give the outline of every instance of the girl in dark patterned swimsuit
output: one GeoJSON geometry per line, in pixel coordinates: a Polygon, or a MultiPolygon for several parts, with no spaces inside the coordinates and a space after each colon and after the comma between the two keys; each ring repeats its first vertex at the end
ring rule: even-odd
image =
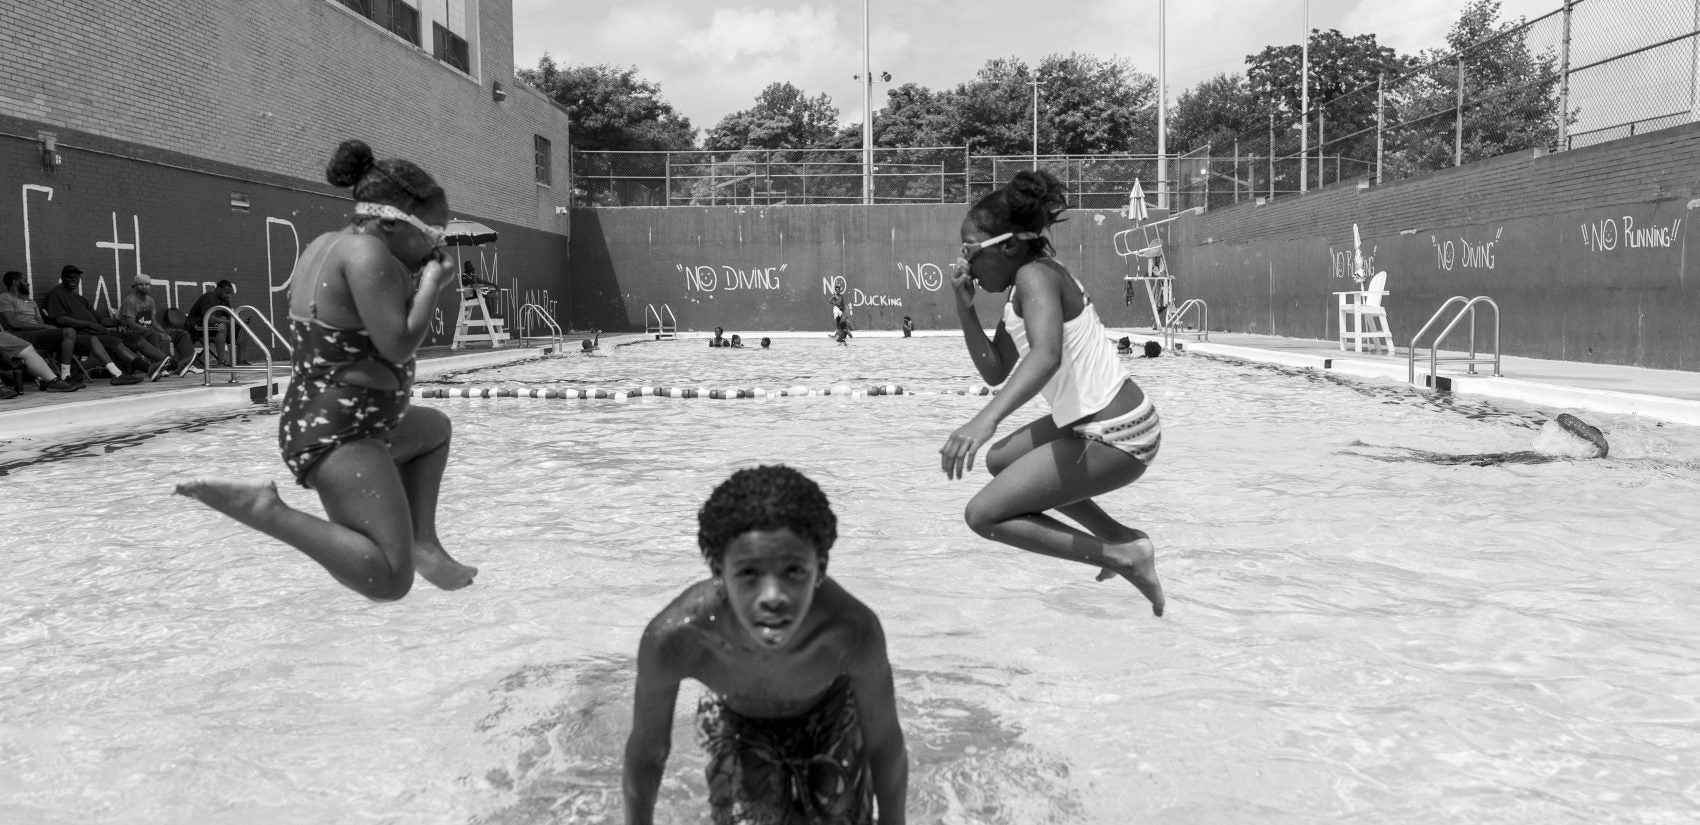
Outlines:
{"type": "Polygon", "coordinates": [[[300,484],[318,491],[329,520],[293,509],[281,500],[272,482],[198,478],[179,485],[176,490],[302,551],[345,585],[375,601],[399,600],[411,589],[415,570],[441,589],[457,589],[471,583],[477,569],[457,562],[440,545],[436,530],[436,503],[450,447],[451,423],[441,411],[408,406],[416,350],[425,337],[441,292],[457,283],[456,274],[440,252],[448,211],[445,194],[429,175],[405,159],[376,160],[364,142],[350,140],[341,144],[327,169],[327,180],[337,187],[352,187],[356,202],[354,222],[339,230],[319,236],[303,252],[290,278],[290,326],[296,339],[291,382],[284,399],[278,438],[284,461],[300,484]]]}

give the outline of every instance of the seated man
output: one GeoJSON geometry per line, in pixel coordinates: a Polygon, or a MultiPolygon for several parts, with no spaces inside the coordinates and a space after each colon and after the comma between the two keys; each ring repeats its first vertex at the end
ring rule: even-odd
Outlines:
{"type": "Polygon", "coordinates": [[[61,380],[70,379],[72,362],[78,356],[91,356],[106,367],[114,384],[136,384],[142,379],[119,368],[108,351],[108,343],[116,350],[121,350],[127,363],[136,356],[121,346],[116,338],[105,334],[83,333],[72,327],[62,327],[47,323],[39,307],[29,296],[28,281],[21,273],[13,271],[3,276],[7,293],[0,297],[0,317],[7,327],[39,349],[59,353],[61,380]]]}
{"type": "MultiPolygon", "coordinates": [[[[215,289],[201,295],[188,311],[186,317],[186,328],[194,340],[202,340],[208,331],[207,316],[215,306],[233,307],[231,298],[237,291],[233,283],[228,279],[217,281],[215,289]]],[[[226,352],[238,356],[240,351],[239,332],[233,325],[229,316],[219,313],[211,323],[211,337],[210,357],[221,365],[246,365],[246,361],[237,357],[227,359],[226,352]]],[[[211,367],[211,362],[202,365],[211,367]]]]}
{"type": "Polygon", "coordinates": [[[80,389],[83,385],[58,378],[29,341],[12,334],[0,330],[0,366],[8,365],[15,359],[23,364],[26,369],[37,379],[38,386],[43,390],[51,392],[69,392],[80,389]]]}
{"type": "Polygon", "coordinates": [[[76,332],[69,328],[62,328],[42,323],[38,306],[29,297],[29,284],[23,273],[14,270],[4,273],[3,290],[0,294],[0,330],[10,331],[41,351],[56,355],[60,366],[60,379],[70,379],[77,340],[76,332]]]}
{"type": "Polygon", "coordinates": [[[114,373],[113,384],[139,383],[165,356],[139,337],[117,331],[117,321],[103,320],[80,293],[82,271],[73,264],[63,268],[59,285],[48,292],[43,308],[48,320],[57,325],[74,329],[78,335],[78,353],[82,354],[85,339],[92,341],[87,345],[92,353],[95,342],[139,375],[125,375],[112,360],[105,365],[114,373]],[[142,350],[143,354],[137,354],[131,347],[142,350]]]}
{"type": "Polygon", "coordinates": [[[138,273],[133,279],[131,293],[125,296],[120,303],[119,321],[122,328],[141,337],[157,349],[171,352],[173,356],[161,363],[153,374],[156,380],[166,372],[175,370],[179,366],[187,364],[192,371],[201,371],[189,363],[194,351],[191,336],[186,330],[165,328],[157,323],[155,302],[151,294],[152,281],[149,275],[138,273]]]}

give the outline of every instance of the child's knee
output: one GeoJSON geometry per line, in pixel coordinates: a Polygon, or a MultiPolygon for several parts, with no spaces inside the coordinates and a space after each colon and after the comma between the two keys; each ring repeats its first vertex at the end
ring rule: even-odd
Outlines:
{"type": "Polygon", "coordinates": [[[964,511],[964,521],[973,532],[984,538],[991,539],[995,538],[996,526],[1001,520],[1001,514],[996,513],[976,499],[969,502],[964,511]]]}

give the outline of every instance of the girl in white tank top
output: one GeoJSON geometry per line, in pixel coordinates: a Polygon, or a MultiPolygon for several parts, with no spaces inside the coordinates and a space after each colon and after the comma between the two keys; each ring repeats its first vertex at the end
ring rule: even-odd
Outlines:
{"type": "Polygon", "coordinates": [[[1107,334],[1081,283],[1050,256],[1050,243],[1042,234],[1066,207],[1063,186],[1047,172],[1021,171],[1005,186],[975,203],[961,227],[962,250],[951,282],[969,353],[986,384],[1004,386],[972,420],[955,430],[940,450],[942,467],[948,478],[962,478],[980,447],[988,445],[1001,422],[1034,397],[1042,394],[1053,410],[987,448],[985,463],[994,478],[968,502],[964,519],[978,535],[1029,551],[1099,567],[1098,581],[1121,576],[1148,598],[1156,615],[1164,613],[1164,594],[1154,566],[1155,549],[1147,533],[1112,518],[1092,499],[1136,481],[1155,459],[1161,440],[1160,418],[1142,390],[1123,373],[1107,334]],[[978,290],[1010,293],[995,333],[988,338],[973,302],[978,290]],[[1080,525],[1065,524],[1053,511],[1080,525]]]}

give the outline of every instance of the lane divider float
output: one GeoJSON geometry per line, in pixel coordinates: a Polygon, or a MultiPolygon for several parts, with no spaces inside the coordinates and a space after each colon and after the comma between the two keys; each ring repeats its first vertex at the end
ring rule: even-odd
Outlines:
{"type": "Polygon", "coordinates": [[[798,385],[778,389],[750,388],[713,388],[698,386],[645,386],[617,389],[510,386],[414,386],[410,397],[424,399],[469,399],[524,398],[558,400],[624,400],[641,397],[726,400],[784,397],[869,397],[932,394],[982,396],[996,394],[996,389],[982,385],[920,393],[894,384],[859,386],[836,384],[821,389],[798,385]]]}

